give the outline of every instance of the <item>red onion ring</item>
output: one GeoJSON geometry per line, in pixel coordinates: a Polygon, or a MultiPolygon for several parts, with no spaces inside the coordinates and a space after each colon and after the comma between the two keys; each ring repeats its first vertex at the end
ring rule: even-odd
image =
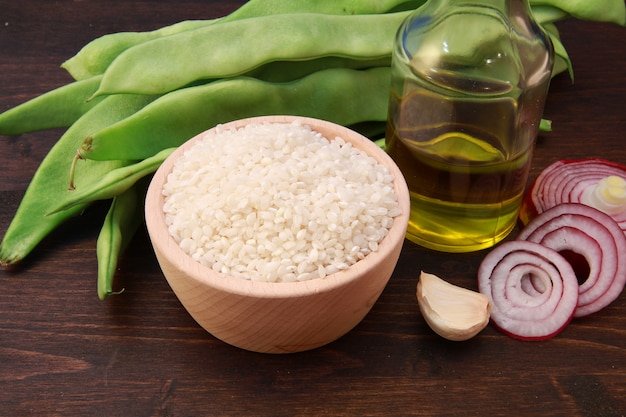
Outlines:
{"type": "Polygon", "coordinates": [[[543,340],[556,336],[571,320],[578,303],[578,281],[573,269],[566,259],[557,252],[532,241],[516,240],[503,243],[488,253],[479,266],[478,275],[478,290],[488,297],[492,305],[491,320],[496,327],[512,337],[524,340],[543,340]]]}
{"type": "Polygon", "coordinates": [[[564,203],[551,208],[534,218],[521,232],[517,239],[535,242],[560,253],[570,251],[583,256],[589,267],[589,274],[579,287],[578,305],[574,317],[582,317],[598,311],[613,302],[622,292],[626,283],[626,237],[621,229],[610,216],[592,207],[574,203],[564,203]]]}
{"type": "MultiPolygon", "coordinates": [[[[589,159],[565,160],[556,161],[541,172],[531,185],[522,204],[519,217],[523,224],[527,224],[534,217],[548,209],[562,203],[583,203],[587,205],[588,193],[592,191],[602,179],[611,176],[616,176],[626,180],[626,167],[617,163],[597,158],[587,158],[589,159]]],[[[620,211],[615,213],[609,213],[626,234],[626,208],[620,211]]]]}

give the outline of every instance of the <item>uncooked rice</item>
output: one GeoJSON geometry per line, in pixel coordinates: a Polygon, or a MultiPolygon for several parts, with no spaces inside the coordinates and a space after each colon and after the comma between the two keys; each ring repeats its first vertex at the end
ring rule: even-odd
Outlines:
{"type": "Polygon", "coordinates": [[[192,258],[220,273],[252,280],[275,282],[289,282],[320,278],[348,268],[378,248],[400,211],[393,185],[393,177],[385,166],[341,138],[330,140],[300,122],[276,123],[250,124],[242,128],[228,130],[218,126],[214,132],[209,131],[177,160],[163,188],[165,220],[171,235],[192,258]]]}

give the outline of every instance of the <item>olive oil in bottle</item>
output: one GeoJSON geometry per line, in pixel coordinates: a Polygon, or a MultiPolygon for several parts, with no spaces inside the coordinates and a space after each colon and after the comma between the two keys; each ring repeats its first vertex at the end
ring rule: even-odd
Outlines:
{"type": "Polygon", "coordinates": [[[386,138],[386,149],[404,173],[411,195],[411,210],[407,238],[425,247],[446,252],[469,252],[492,246],[508,235],[515,225],[531,163],[532,155],[551,75],[553,56],[552,47],[547,37],[532,19],[526,0],[430,0],[405,21],[398,31],[392,62],[392,78],[386,138]]]}

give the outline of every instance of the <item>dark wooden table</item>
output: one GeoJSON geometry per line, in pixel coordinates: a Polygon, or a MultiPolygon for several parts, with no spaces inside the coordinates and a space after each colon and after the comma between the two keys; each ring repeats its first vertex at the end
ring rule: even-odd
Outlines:
{"type": "MultiPolygon", "coordinates": [[[[372,311],[356,329],[334,343],[312,351],[286,355],[255,354],[224,344],[200,328],[181,307],[162,275],[143,229],[119,264],[119,278],[124,281],[125,292],[104,302],[97,299],[95,241],[106,206],[96,205],[79,218],[66,224],[42,243],[17,270],[0,270],[0,416],[367,416],[507,416],[530,415],[615,417],[626,415],[626,295],[598,314],[577,320],[553,340],[535,343],[513,340],[490,327],[467,343],[450,343],[433,334],[420,316],[414,293],[419,271],[425,270],[474,289],[476,268],[486,252],[457,255],[431,252],[407,242],[391,281],[372,311]]],[[[242,1],[97,1],[1,0],[0,5],[0,111],[71,80],[58,65],[92,39],[109,32],[153,29],[182,20],[217,17],[236,9],[242,1]]],[[[576,83],[563,74],[553,81],[545,115],[554,121],[554,132],[539,139],[531,176],[556,159],[595,156],[626,163],[625,133],[626,61],[623,27],[569,20],[558,26],[575,65],[576,83]]],[[[62,132],[57,130],[13,137],[0,137],[0,236],[4,232],[37,165],[62,132]]]]}

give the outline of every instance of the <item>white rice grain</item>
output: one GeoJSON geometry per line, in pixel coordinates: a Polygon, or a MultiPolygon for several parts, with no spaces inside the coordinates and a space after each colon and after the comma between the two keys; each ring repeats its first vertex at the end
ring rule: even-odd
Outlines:
{"type": "Polygon", "coordinates": [[[322,278],[349,267],[377,249],[400,212],[393,186],[393,178],[385,166],[341,138],[328,139],[297,121],[292,123],[251,124],[239,129],[228,130],[220,127],[207,133],[177,160],[163,187],[165,219],[169,232],[184,251],[199,262],[218,272],[256,281],[289,282],[322,278]]]}

